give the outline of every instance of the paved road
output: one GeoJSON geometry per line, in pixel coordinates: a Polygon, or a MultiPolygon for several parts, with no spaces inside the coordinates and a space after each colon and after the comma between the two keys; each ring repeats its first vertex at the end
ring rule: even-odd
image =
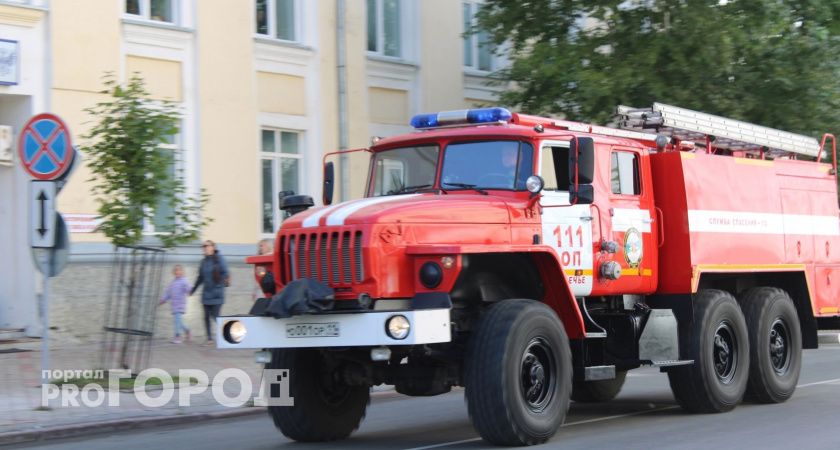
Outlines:
{"type": "MultiPolygon", "coordinates": [[[[779,448],[840,449],[840,345],[825,345],[819,350],[806,351],[798,390],[790,401],[780,405],[743,404],[728,414],[694,415],[685,413],[677,407],[668,387],[666,376],[652,369],[631,371],[624,389],[617,399],[606,404],[592,405],[572,404],[566,424],[544,448],[658,448],[700,449],[719,448],[779,448]]],[[[461,390],[443,396],[411,399],[394,395],[376,397],[368,411],[368,416],[357,433],[340,446],[350,448],[421,448],[470,449],[487,447],[472,431],[461,390]]],[[[336,448],[336,443],[325,445],[301,445],[290,442],[277,432],[268,417],[259,416],[148,430],[47,442],[25,448],[60,449],[68,448],[107,449],[193,448],[203,450],[219,449],[336,448]]]]}

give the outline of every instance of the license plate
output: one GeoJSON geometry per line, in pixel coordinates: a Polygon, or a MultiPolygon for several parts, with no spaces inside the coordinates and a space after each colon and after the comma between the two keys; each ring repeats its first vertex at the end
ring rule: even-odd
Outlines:
{"type": "Polygon", "coordinates": [[[339,322],[329,322],[327,323],[308,323],[286,324],[286,334],[287,338],[329,337],[339,337],[340,335],[339,322]]]}

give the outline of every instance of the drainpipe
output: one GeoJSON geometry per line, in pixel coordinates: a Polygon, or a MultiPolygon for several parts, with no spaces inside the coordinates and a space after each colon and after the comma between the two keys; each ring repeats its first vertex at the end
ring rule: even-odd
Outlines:
{"type": "MultiPolygon", "coordinates": [[[[193,193],[197,193],[201,192],[202,162],[201,139],[201,105],[199,96],[201,91],[200,80],[200,28],[198,23],[199,19],[199,6],[200,2],[197,0],[191,5],[191,26],[193,30],[192,39],[192,55],[190,55],[192,67],[192,88],[190,104],[192,115],[192,121],[189,125],[184,124],[185,127],[191,126],[193,139],[192,144],[192,150],[188,153],[192,158],[189,162],[193,173],[191,177],[187,178],[187,184],[188,192],[193,193]]],[[[204,217],[207,213],[203,210],[199,213],[204,217]]],[[[206,227],[202,232],[202,236],[206,231],[206,227]]]]}
{"type": "MultiPolygon", "coordinates": [[[[338,107],[339,143],[339,150],[347,150],[349,146],[348,139],[347,90],[346,47],[346,30],[345,26],[346,16],[346,4],[345,0],[336,0],[337,12],[337,24],[336,28],[337,50],[338,107]]],[[[341,179],[340,188],[340,197],[341,201],[347,200],[349,193],[349,176],[350,172],[349,161],[349,155],[343,154],[339,156],[340,174],[341,179]]]]}
{"type": "MultiPolygon", "coordinates": [[[[45,88],[43,102],[43,112],[52,112],[51,109],[52,104],[51,100],[52,92],[53,75],[52,50],[52,40],[53,14],[51,0],[45,0],[44,5],[46,12],[46,22],[44,26],[44,78],[44,86],[45,88]]],[[[38,112],[33,110],[33,115],[38,112]]]]}

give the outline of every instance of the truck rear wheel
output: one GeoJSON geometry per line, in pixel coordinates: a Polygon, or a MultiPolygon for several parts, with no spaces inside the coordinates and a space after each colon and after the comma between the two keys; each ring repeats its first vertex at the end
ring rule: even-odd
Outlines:
{"type": "Polygon", "coordinates": [[[746,397],[751,400],[766,403],[781,403],[791,397],[796,388],[802,363],[802,342],[800,325],[794,304],[787,292],[781,289],[770,287],[758,287],[746,291],[741,297],[741,304],[744,311],[749,336],[751,365],[746,397]]]}
{"type": "Polygon", "coordinates": [[[574,381],[572,391],[571,400],[582,403],[594,403],[610,401],[617,396],[626,380],[627,371],[618,371],[615,378],[610,380],[584,381],[574,381]]]}
{"type": "Polygon", "coordinates": [[[470,340],[465,369],[466,400],[472,423],[483,439],[495,445],[532,445],[542,443],[552,437],[563,422],[569,407],[572,377],[572,366],[569,342],[562,324],[554,311],[544,304],[531,300],[503,300],[490,306],[484,314],[470,340]]]}
{"type": "Polygon", "coordinates": [[[731,294],[720,290],[706,289],[698,292],[693,298],[694,319],[690,325],[681,324],[680,333],[682,359],[695,360],[692,365],[672,368],[668,373],[671,388],[678,403],[685,409],[693,412],[714,413],[732,410],[742,399],[747,385],[750,363],[748,334],[744,316],[737,302],[731,294]]]}
{"type": "Polygon", "coordinates": [[[370,397],[369,388],[365,386],[349,386],[334,379],[333,374],[325,365],[323,355],[317,349],[273,349],[271,362],[265,367],[269,369],[289,369],[289,392],[294,401],[294,406],[269,406],[268,410],[276,426],[284,435],[293,440],[305,442],[328,441],[346,438],[357,429],[364,416],[370,397]]]}

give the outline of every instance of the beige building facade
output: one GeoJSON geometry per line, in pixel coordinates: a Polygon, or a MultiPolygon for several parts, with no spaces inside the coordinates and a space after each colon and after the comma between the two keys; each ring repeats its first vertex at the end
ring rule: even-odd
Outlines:
{"type": "MultiPolygon", "coordinates": [[[[349,148],[367,147],[374,136],[385,136],[412,131],[407,124],[413,114],[495,103],[500,89],[486,84],[504,61],[481,44],[481,36],[462,37],[481,2],[447,0],[18,0],[0,2],[0,64],[4,39],[15,43],[16,80],[0,86],[0,125],[10,125],[13,139],[27,118],[45,110],[59,115],[70,126],[77,146],[93,120],[84,110],[103,100],[103,76],[109,72],[124,81],[134,72],[141,74],[154,98],[175,101],[182,112],[181,130],[170,145],[178,160],[174,170],[182,176],[189,192],[205,189],[211,199],[205,213],[213,219],[202,237],[215,240],[234,259],[252,252],[255,241],[273,235],[281,220],[276,193],[286,190],[309,194],[320,204],[322,156],[345,145],[349,148]]],[[[82,163],[58,197],[57,207],[71,225],[71,262],[93,261],[110,248],[103,236],[95,231],[97,204],[91,194],[90,172],[82,163]]],[[[0,255],[0,276],[30,258],[27,239],[26,177],[14,158],[0,166],[0,243],[12,256],[0,255]]],[[[24,276],[0,280],[0,328],[32,324],[35,307],[9,312],[12,298],[34,298],[35,276],[28,267],[24,276]]],[[[366,165],[353,158],[344,198],[361,197],[366,165]]],[[[146,225],[150,241],[154,241],[155,221],[146,225]]]]}

